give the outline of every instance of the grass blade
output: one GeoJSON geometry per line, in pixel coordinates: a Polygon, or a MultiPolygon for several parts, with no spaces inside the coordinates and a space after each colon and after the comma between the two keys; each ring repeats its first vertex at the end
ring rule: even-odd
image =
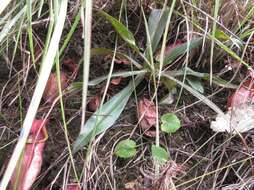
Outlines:
{"type": "Polygon", "coordinates": [[[1,14],[5,9],[11,1],[12,0],[4,0],[0,1],[0,16],[1,14]]]}
{"type": "Polygon", "coordinates": [[[216,22],[218,17],[218,15],[220,4],[220,0],[216,0],[215,3],[214,14],[214,18],[215,20],[213,21],[212,32],[211,46],[210,61],[210,86],[212,83],[213,67],[213,56],[214,52],[215,40],[214,42],[216,31],[217,26],[216,22]]]}
{"type": "Polygon", "coordinates": [[[2,30],[1,29],[0,36],[0,44],[4,38],[5,40],[5,38],[8,34],[10,30],[17,22],[23,15],[25,11],[27,6],[24,6],[23,9],[22,9],[16,14],[14,18],[13,18],[8,22],[6,24],[2,30]]]}
{"type": "Polygon", "coordinates": [[[82,2],[81,9],[81,21],[83,22],[84,30],[83,28],[84,42],[84,49],[83,58],[84,62],[83,71],[83,82],[82,101],[82,112],[81,125],[80,129],[82,130],[82,128],[84,125],[85,121],[86,103],[88,87],[89,73],[90,66],[91,48],[91,41],[92,21],[92,0],[89,0],[85,1],[85,16],[84,13],[84,7],[82,2]]]}

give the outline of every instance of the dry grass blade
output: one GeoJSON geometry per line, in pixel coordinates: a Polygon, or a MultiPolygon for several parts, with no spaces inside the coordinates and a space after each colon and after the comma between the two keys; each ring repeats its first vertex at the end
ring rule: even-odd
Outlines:
{"type": "Polygon", "coordinates": [[[83,79],[83,84],[82,103],[82,110],[81,129],[82,129],[84,125],[85,121],[85,115],[86,105],[87,93],[88,85],[89,73],[90,59],[91,53],[90,55],[91,43],[91,37],[92,13],[92,1],[90,0],[86,1],[85,2],[85,16],[84,13],[84,8],[83,6],[81,7],[82,11],[81,15],[81,19],[83,23],[83,34],[85,38],[84,41],[84,58],[83,79]]]}
{"type": "Polygon", "coordinates": [[[0,16],[1,14],[5,9],[11,1],[12,0],[3,0],[5,1],[1,1],[0,4],[0,16]]]}

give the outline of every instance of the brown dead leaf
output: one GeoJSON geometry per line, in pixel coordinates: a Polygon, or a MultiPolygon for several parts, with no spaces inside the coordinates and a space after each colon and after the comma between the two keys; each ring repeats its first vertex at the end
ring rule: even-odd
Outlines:
{"type": "Polygon", "coordinates": [[[122,79],[122,77],[119,77],[115,78],[111,80],[111,84],[115,85],[119,85],[122,79]]]}
{"type": "MultiPolygon", "coordinates": [[[[50,75],[44,91],[43,96],[44,101],[49,102],[49,103],[53,102],[56,97],[58,96],[58,92],[57,77],[56,73],[51,73],[50,75]]],[[[68,85],[68,78],[64,72],[61,72],[60,75],[61,83],[61,87],[63,91],[68,85]]]]}
{"type": "Polygon", "coordinates": [[[69,59],[64,60],[61,66],[62,67],[62,71],[67,74],[67,75],[70,81],[71,80],[72,80],[76,78],[77,73],[78,69],[78,65],[74,62],[74,60],[69,58],[69,59]]]}
{"type": "Polygon", "coordinates": [[[124,185],[126,190],[135,190],[136,188],[135,189],[136,185],[137,182],[136,181],[132,181],[130,182],[129,182],[124,185]]]}
{"type": "Polygon", "coordinates": [[[170,181],[175,178],[180,174],[183,174],[185,170],[185,167],[176,163],[175,161],[169,160],[166,164],[161,170],[159,179],[157,179],[155,185],[154,184],[155,189],[162,190],[169,190],[173,188],[171,183],[170,181]]]}
{"type": "Polygon", "coordinates": [[[72,184],[67,184],[66,189],[67,190],[80,190],[80,189],[79,185],[75,183],[70,183],[72,184]]]}
{"type": "Polygon", "coordinates": [[[153,188],[151,182],[152,182],[151,179],[148,179],[142,176],[138,176],[137,179],[134,180],[126,183],[125,185],[125,189],[128,190],[153,190],[153,188]]]}
{"type": "Polygon", "coordinates": [[[27,190],[31,189],[31,187],[39,174],[41,169],[43,158],[43,154],[44,146],[48,136],[47,133],[45,126],[46,121],[42,120],[34,120],[30,134],[28,141],[24,149],[24,154],[19,166],[16,168],[11,178],[11,184],[10,182],[11,189],[22,190],[27,190]]]}
{"type": "Polygon", "coordinates": [[[140,100],[138,106],[138,114],[140,123],[139,123],[141,127],[145,134],[146,135],[150,137],[154,137],[156,134],[154,128],[156,124],[156,108],[153,102],[145,98],[144,98],[140,100]]]}
{"type": "MultiPolygon", "coordinates": [[[[123,65],[129,65],[130,64],[129,60],[123,57],[118,56],[120,57],[115,57],[114,63],[115,62],[116,64],[123,65]]],[[[106,56],[105,56],[104,60],[107,61],[108,60],[112,60],[113,56],[112,58],[112,55],[108,55],[106,56]]]]}
{"type": "Polygon", "coordinates": [[[115,63],[118,64],[129,65],[129,60],[125,59],[121,58],[123,59],[115,59],[115,63]]]}
{"type": "Polygon", "coordinates": [[[140,181],[143,183],[139,183],[137,184],[142,184],[142,187],[137,190],[170,190],[173,188],[172,185],[171,181],[174,179],[175,179],[182,174],[182,175],[186,174],[184,173],[187,168],[182,165],[178,164],[174,161],[173,160],[169,160],[164,166],[165,167],[160,168],[160,171],[158,175],[155,175],[153,172],[149,171],[145,171],[142,169],[140,170],[142,174],[143,175],[142,180],[138,179],[134,181],[140,181]]]}
{"type": "Polygon", "coordinates": [[[93,97],[92,97],[88,103],[87,105],[87,109],[92,112],[94,112],[99,108],[101,101],[100,97],[101,96],[97,95],[93,97]]]}
{"type": "MultiPolygon", "coordinates": [[[[72,59],[67,59],[65,60],[64,60],[61,66],[60,78],[61,80],[61,86],[62,90],[63,90],[69,86],[70,81],[74,80],[77,74],[78,68],[77,63],[76,65],[72,59]]],[[[44,101],[49,102],[49,103],[53,102],[56,97],[58,96],[58,92],[57,77],[56,73],[51,73],[47,82],[44,92],[43,97],[44,101]]]]}
{"type": "Polygon", "coordinates": [[[251,78],[247,80],[243,83],[241,85],[228,99],[227,106],[228,110],[229,109],[233,107],[238,107],[242,104],[243,104],[247,102],[253,102],[254,100],[254,80],[251,76],[251,78]]]}

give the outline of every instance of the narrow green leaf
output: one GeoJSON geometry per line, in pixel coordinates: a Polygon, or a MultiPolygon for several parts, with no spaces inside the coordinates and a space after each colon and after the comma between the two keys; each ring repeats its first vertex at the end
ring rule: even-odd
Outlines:
{"type": "MultiPolygon", "coordinates": [[[[208,80],[210,79],[210,75],[207,73],[203,73],[197,72],[187,67],[185,72],[184,69],[179,70],[175,71],[170,71],[170,75],[175,77],[184,75],[186,74],[188,76],[192,76],[200,78],[204,80],[208,80]]],[[[226,88],[237,89],[238,87],[238,85],[233,84],[216,76],[217,75],[213,74],[213,80],[212,82],[217,85],[226,88]]]]}
{"type": "Polygon", "coordinates": [[[124,40],[133,48],[137,51],[140,49],[136,46],[136,44],[135,39],[133,33],[129,31],[127,27],[126,27],[119,21],[105,12],[103,11],[101,11],[100,14],[104,16],[112,25],[116,31],[123,39],[124,40]]]}
{"type": "Polygon", "coordinates": [[[121,158],[129,158],[135,156],[136,152],[137,152],[136,149],[136,142],[132,140],[128,139],[124,140],[123,140],[119,142],[116,146],[115,151],[114,151],[117,156],[121,158]]]}
{"type": "Polygon", "coordinates": [[[219,39],[220,40],[230,40],[230,37],[221,30],[217,28],[215,32],[215,38],[219,39]]]}
{"type": "MultiPolygon", "coordinates": [[[[113,97],[107,102],[97,111],[90,117],[86,123],[82,128],[80,133],[78,137],[74,143],[73,149],[74,151],[75,152],[81,149],[86,145],[88,144],[92,137],[93,132],[95,129],[95,135],[97,135],[105,131],[112,126],[119,117],[127,103],[135,87],[133,86],[133,82],[130,82],[130,84],[117,94],[113,97]]],[[[142,77],[138,78],[135,82],[136,86],[141,81],[142,77]]]]}
{"type": "MultiPolygon", "coordinates": [[[[181,44],[176,46],[172,51],[170,51],[168,55],[165,55],[164,64],[165,65],[169,64],[175,60],[176,58],[185,53],[188,49],[188,42],[181,44]]],[[[189,50],[191,50],[198,47],[202,42],[202,38],[194,38],[196,39],[192,39],[189,43],[189,50]]],[[[158,59],[157,61],[159,61],[158,59]]]]}
{"type": "Polygon", "coordinates": [[[221,41],[226,41],[230,40],[232,42],[226,44],[231,44],[231,43],[233,44],[240,49],[242,48],[240,47],[244,45],[243,44],[240,39],[239,39],[232,37],[229,36],[221,30],[217,28],[215,32],[215,38],[221,41]]]}
{"type": "Polygon", "coordinates": [[[198,78],[190,77],[186,77],[186,79],[189,85],[194,89],[201,93],[204,93],[204,88],[202,84],[200,79],[198,78]]]}
{"type": "MultiPolygon", "coordinates": [[[[148,22],[148,27],[151,39],[152,48],[153,52],[155,52],[161,39],[165,29],[169,12],[169,8],[164,9],[166,10],[160,9],[153,9],[150,14],[148,22]]],[[[148,44],[147,45],[148,47],[148,44]]]]}
{"type": "Polygon", "coordinates": [[[161,165],[165,164],[169,159],[169,155],[167,151],[163,148],[155,145],[152,145],[152,156],[154,160],[155,163],[161,165]]]}
{"type": "Polygon", "coordinates": [[[66,37],[63,44],[60,49],[59,54],[59,56],[61,56],[67,46],[73,35],[80,21],[81,15],[81,8],[75,17],[74,21],[67,35],[66,36],[66,37]]]}
{"type": "Polygon", "coordinates": [[[35,64],[34,46],[33,41],[33,37],[32,22],[32,1],[30,0],[26,0],[27,9],[26,13],[27,12],[28,25],[27,29],[28,35],[28,39],[30,52],[33,64],[35,64]]]}
{"type": "Polygon", "coordinates": [[[178,118],[175,114],[171,113],[166,113],[168,114],[164,114],[161,118],[161,122],[162,122],[161,126],[161,130],[164,132],[169,133],[175,133],[181,126],[180,120],[178,118]]]}

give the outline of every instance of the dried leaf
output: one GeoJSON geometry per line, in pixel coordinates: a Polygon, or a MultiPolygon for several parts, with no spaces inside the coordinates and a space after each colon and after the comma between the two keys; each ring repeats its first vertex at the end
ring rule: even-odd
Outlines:
{"type": "Polygon", "coordinates": [[[129,63],[130,65],[129,60],[125,59],[121,58],[123,59],[115,59],[115,63],[118,64],[129,65],[129,63]]]}
{"type": "Polygon", "coordinates": [[[67,190],[80,190],[80,189],[79,185],[75,183],[70,183],[72,184],[67,184],[66,189],[67,190]]]}
{"type": "MultiPolygon", "coordinates": [[[[69,83],[69,81],[75,79],[78,69],[78,67],[74,62],[72,59],[67,59],[65,60],[64,60],[61,66],[61,70],[62,70],[60,73],[61,86],[62,90],[63,90],[68,87],[69,83]]],[[[54,100],[58,95],[57,75],[56,73],[55,73],[51,73],[50,75],[44,91],[43,98],[45,101],[50,103],[54,101],[54,100]]]]}
{"type": "Polygon", "coordinates": [[[172,183],[173,178],[174,179],[177,179],[180,175],[184,175],[187,168],[185,166],[178,164],[174,161],[172,160],[168,160],[163,167],[160,168],[160,170],[159,175],[156,175],[150,171],[147,170],[145,171],[141,169],[142,175],[143,175],[142,179],[139,178],[134,181],[136,183],[134,187],[136,188],[134,189],[129,189],[132,190],[168,190],[175,189],[175,188],[172,183]]]}
{"type": "Polygon", "coordinates": [[[124,185],[126,190],[134,190],[137,188],[134,188],[138,185],[136,183],[138,182],[135,181],[131,181],[129,182],[124,185]]]}
{"type": "Polygon", "coordinates": [[[246,81],[228,98],[227,107],[229,109],[233,107],[237,107],[244,103],[249,102],[253,102],[254,100],[254,81],[253,79],[249,79],[246,81]]]}
{"type": "MultiPolygon", "coordinates": [[[[117,56],[116,58],[115,56],[114,63],[121,65],[129,65],[130,63],[128,59],[124,58],[124,56],[117,56]]],[[[105,57],[104,59],[105,61],[112,60],[113,56],[114,55],[110,54],[106,56],[105,57]]]]}
{"type": "Polygon", "coordinates": [[[160,172],[161,176],[160,174],[159,180],[158,178],[155,184],[153,189],[165,190],[170,189],[174,189],[171,182],[170,181],[178,176],[178,175],[183,174],[186,168],[185,167],[181,165],[176,163],[175,161],[171,160],[169,160],[165,165],[160,172]]]}
{"type": "Polygon", "coordinates": [[[11,181],[11,189],[22,190],[29,190],[33,184],[37,177],[40,172],[42,164],[43,158],[43,152],[44,146],[48,136],[47,137],[47,132],[45,126],[46,121],[42,120],[34,120],[28,141],[25,147],[23,157],[20,163],[16,168],[12,176],[11,181]]]}
{"type": "Polygon", "coordinates": [[[117,77],[111,80],[111,84],[115,85],[119,85],[122,79],[122,77],[117,77]]]}
{"type": "Polygon", "coordinates": [[[76,64],[75,63],[73,59],[67,59],[65,60],[64,60],[61,66],[62,66],[62,71],[67,74],[68,78],[71,80],[75,79],[77,74],[78,69],[78,65],[76,64]]]}
{"type": "Polygon", "coordinates": [[[88,110],[92,112],[96,111],[99,107],[101,102],[101,99],[99,95],[95,95],[97,96],[92,97],[92,99],[88,102],[87,107],[88,110]]]}
{"type": "Polygon", "coordinates": [[[156,134],[154,129],[153,131],[153,129],[156,124],[156,108],[153,102],[145,98],[144,98],[140,100],[138,106],[138,112],[140,123],[140,125],[144,132],[146,136],[154,137],[156,134]]]}
{"type": "MultiPolygon", "coordinates": [[[[51,73],[50,75],[44,91],[43,97],[44,101],[49,102],[53,102],[54,100],[58,95],[58,91],[57,78],[57,74],[55,73],[51,73]]],[[[60,76],[61,82],[61,86],[62,90],[66,88],[68,85],[68,79],[67,75],[63,72],[61,72],[60,76]]]]}

